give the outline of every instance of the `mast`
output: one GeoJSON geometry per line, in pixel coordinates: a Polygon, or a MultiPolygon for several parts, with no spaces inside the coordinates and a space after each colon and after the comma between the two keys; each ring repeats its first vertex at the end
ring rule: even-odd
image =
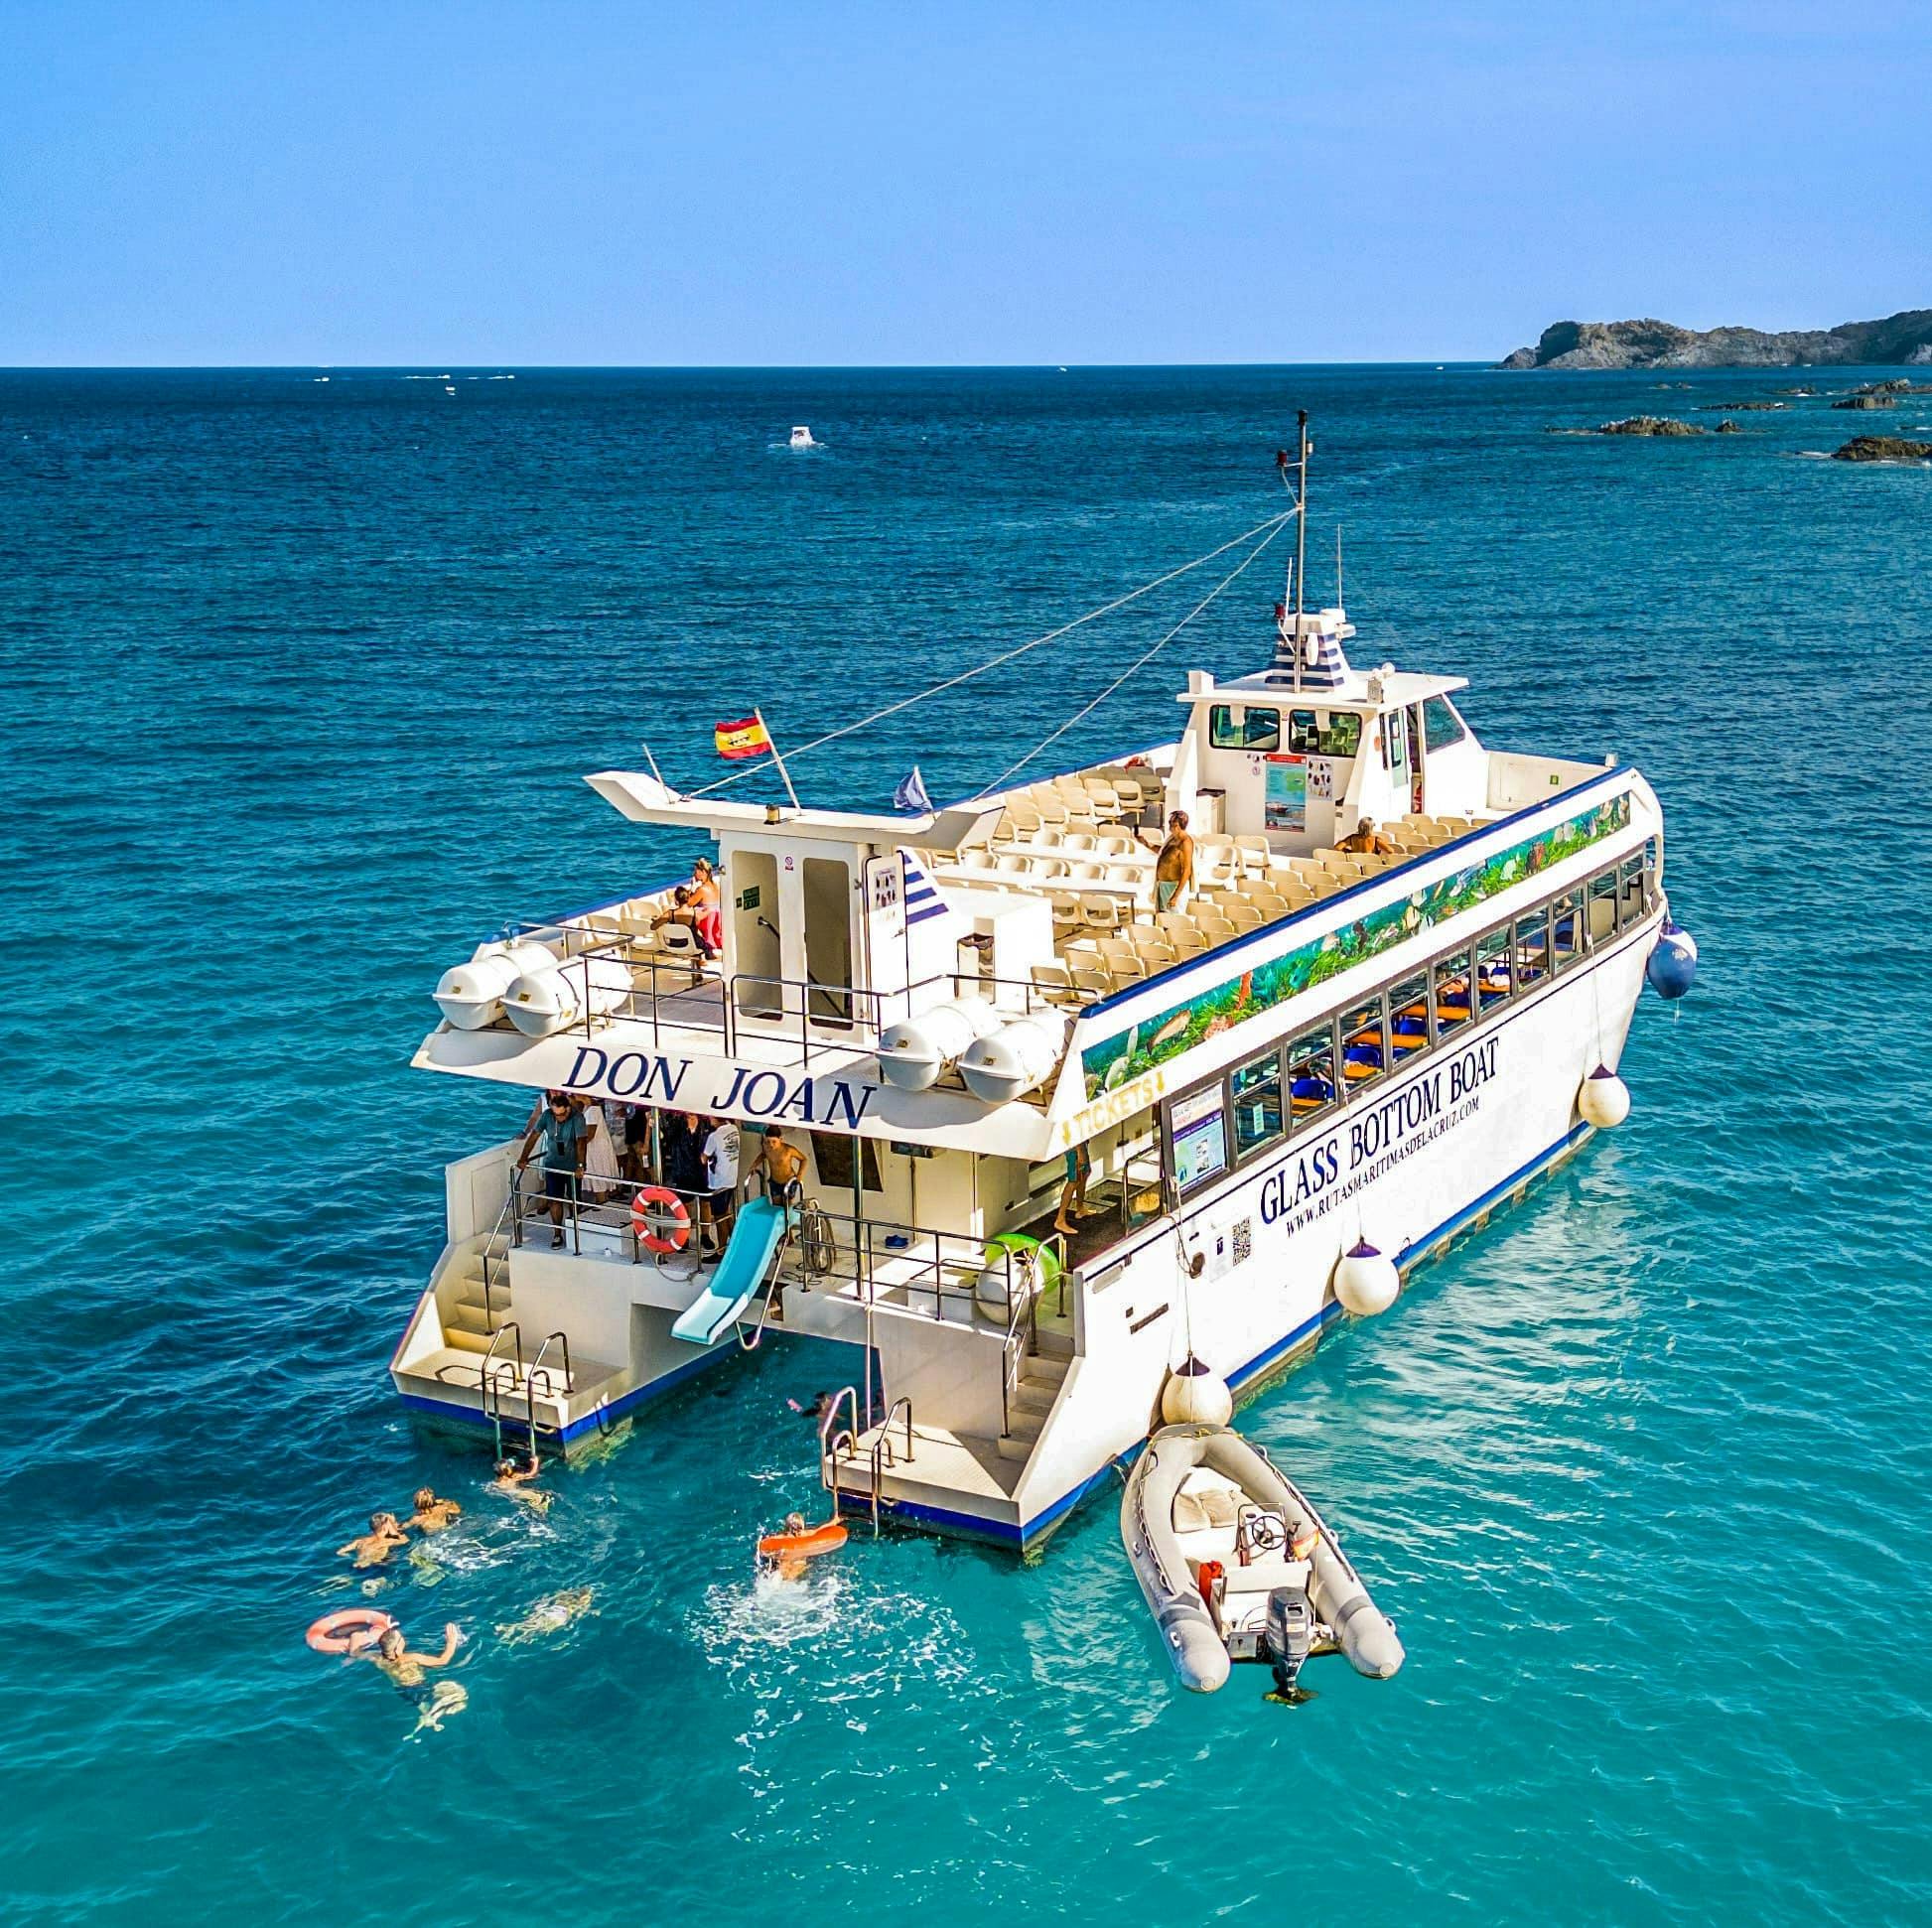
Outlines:
{"type": "Polygon", "coordinates": [[[1309,415],[1305,408],[1298,411],[1299,446],[1297,497],[1297,539],[1293,611],[1295,663],[1293,687],[1299,692],[1301,686],[1304,649],[1303,626],[1307,524],[1306,499],[1310,440],[1308,430],[1309,415]]]}

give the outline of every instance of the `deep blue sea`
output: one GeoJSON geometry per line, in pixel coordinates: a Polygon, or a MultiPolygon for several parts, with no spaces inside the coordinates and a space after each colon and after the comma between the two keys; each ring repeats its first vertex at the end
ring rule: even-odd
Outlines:
{"type": "MultiPolygon", "coordinates": [[[[0,630],[9,1151],[0,1560],[0,1915],[10,1924],[902,1921],[1902,1922],[1932,1919],[1932,1326],[1925,1142],[1932,472],[1798,459],[1861,430],[1932,422],[1932,396],[1874,418],[1806,400],[1702,441],[1594,440],[1545,430],[1773,395],[1793,373],[1564,376],[1422,367],[650,373],[479,369],[0,374],[0,630]],[[652,747],[674,782],[711,777],[710,725],[761,703],[782,747],[862,714],[1066,620],[1273,513],[1297,406],[1314,413],[1312,587],[1325,592],[1338,521],[1357,658],[1468,675],[1467,709],[1490,745],[1635,761],[1664,798],[1672,904],[1703,946],[1701,985],[1679,1008],[1645,999],[1625,1060],[1631,1120],[1263,1397],[1242,1421],[1327,1507],[1408,1646],[1406,1671],[1384,1686],[1318,1662],[1305,1707],[1267,1706],[1261,1669],[1202,1701],[1172,1682],[1100,1497],[1031,1567],[960,1545],[862,1534],[799,1588],[754,1583],[755,1533],[817,1498],[812,1432],[785,1405],[848,1375],[836,1352],[776,1340],[650,1413],[617,1451],[564,1472],[542,1521],[484,1493],[484,1457],[404,1420],[383,1368],[440,1242],[443,1165],[521,1122],[514,1096],[408,1071],[438,972],[510,917],[573,909],[662,879],[691,852],[621,821],[578,778],[652,747]],[[375,1672],[310,1653],[302,1628],[353,1594],[332,1550],[425,1480],[463,1500],[465,1523],[380,1597],[422,1643],[458,1619],[468,1708],[433,1732],[375,1672]],[[590,1587],[592,1613],[520,1643],[495,1632],[559,1587],[590,1587]]],[[[915,759],[935,796],[975,788],[1110,680],[1197,599],[1196,578],[797,765],[807,799],[880,805],[915,759]]],[[[1094,756],[1168,734],[1188,662],[1235,674],[1267,652],[1271,560],[1061,747],[1094,756]]]]}

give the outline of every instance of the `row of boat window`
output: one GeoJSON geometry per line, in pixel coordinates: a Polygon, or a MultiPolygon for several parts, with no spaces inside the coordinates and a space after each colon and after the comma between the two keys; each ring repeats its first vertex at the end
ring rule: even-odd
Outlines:
{"type": "MultiPolygon", "coordinates": [[[[1209,740],[1212,748],[1267,752],[1282,751],[1285,728],[1287,753],[1350,759],[1359,752],[1363,718],[1355,712],[1288,709],[1249,705],[1213,705],[1209,715],[1209,740]]],[[[1426,749],[1432,752],[1445,749],[1465,737],[1466,729],[1448,699],[1438,696],[1424,701],[1423,716],[1426,749]]]]}
{"type": "Polygon", "coordinates": [[[1654,900],[1655,843],[1573,890],[1557,895],[1267,1051],[1170,1104],[1169,1120],[1173,1175],[1182,1194],[1258,1155],[1505,1003],[1572,968],[1587,951],[1639,922],[1654,900]]]}

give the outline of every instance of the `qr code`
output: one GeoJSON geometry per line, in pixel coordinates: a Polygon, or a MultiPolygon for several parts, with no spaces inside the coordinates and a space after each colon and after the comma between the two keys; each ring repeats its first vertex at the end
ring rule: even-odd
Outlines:
{"type": "Polygon", "coordinates": [[[1244,1218],[1235,1222],[1232,1228],[1232,1263],[1238,1265],[1248,1260],[1252,1254],[1252,1218],[1244,1218]]]}

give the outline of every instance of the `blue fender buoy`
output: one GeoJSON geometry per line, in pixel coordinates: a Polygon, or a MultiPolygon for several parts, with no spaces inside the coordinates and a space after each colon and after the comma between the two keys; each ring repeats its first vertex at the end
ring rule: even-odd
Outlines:
{"type": "Polygon", "coordinates": [[[1689,933],[1667,919],[1645,966],[1646,980],[1664,1000],[1678,1000],[1691,989],[1696,979],[1698,960],[1697,944],[1689,933]]]}

